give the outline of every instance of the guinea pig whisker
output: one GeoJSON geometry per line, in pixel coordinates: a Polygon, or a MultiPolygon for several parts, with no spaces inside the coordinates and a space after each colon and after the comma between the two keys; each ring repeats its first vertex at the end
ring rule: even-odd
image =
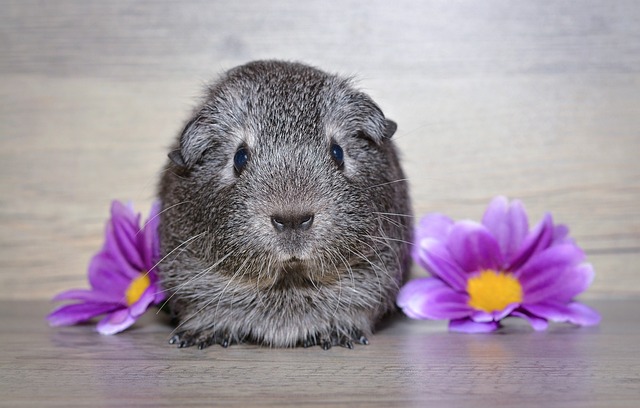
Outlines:
{"type": "Polygon", "coordinates": [[[177,172],[175,171],[171,168],[165,168],[159,173],[162,177],[163,176],[166,174],[170,174],[178,178],[184,180],[188,180],[177,172]]]}
{"type": "MultiPolygon", "coordinates": [[[[216,300],[216,297],[212,297],[212,298],[203,304],[198,310],[182,320],[170,334],[173,334],[185,324],[199,314],[212,303],[216,300]]],[[[237,277],[241,270],[250,258],[248,256],[243,263],[229,280],[217,298],[218,302],[214,315],[213,321],[215,322],[215,317],[217,314],[218,308],[225,292],[233,280],[237,277]]]]}
{"type": "Polygon", "coordinates": [[[363,191],[375,188],[380,187],[387,185],[393,184],[395,183],[408,181],[408,178],[400,178],[402,179],[398,179],[387,182],[374,185],[361,189],[363,191]]]}
{"type": "MultiPolygon", "coordinates": [[[[376,267],[375,263],[365,256],[360,254],[355,254],[368,263],[372,268],[375,274],[378,285],[379,300],[381,303],[383,298],[382,293],[382,285],[380,277],[376,267]]],[[[381,257],[379,253],[376,248],[362,240],[357,239],[357,241],[369,247],[376,256],[377,256],[381,263],[383,262],[381,257]]],[[[384,273],[388,276],[389,274],[385,269],[384,273]]]]}
{"type": "MultiPolygon", "coordinates": [[[[263,299],[263,291],[260,290],[260,280],[263,274],[263,268],[259,268],[259,270],[256,282],[256,296],[258,300],[263,307],[267,306],[263,299]]],[[[271,276],[271,272],[270,272],[274,262],[273,256],[274,255],[270,254],[266,261],[266,273],[267,277],[271,276]]],[[[275,284],[274,280],[266,289],[265,294],[268,294],[273,288],[275,284]]]]}
{"type": "MultiPolygon", "coordinates": [[[[327,259],[328,263],[327,268],[332,267],[335,272],[336,276],[337,274],[338,283],[340,286],[340,277],[339,270],[335,263],[336,259],[334,252],[331,252],[327,254],[327,259]]],[[[329,291],[328,293],[327,291],[327,296],[331,299],[335,299],[336,297],[335,293],[333,291],[329,291]]],[[[337,299],[339,302],[339,293],[337,299]]]]}
{"type": "MultiPolygon", "coordinates": [[[[339,289],[337,299],[336,306],[331,316],[335,317],[341,305],[343,292],[343,284],[341,275],[337,266],[334,263],[334,267],[336,270],[336,274],[338,278],[338,283],[339,289]]],[[[343,257],[340,253],[336,252],[336,258],[343,263],[345,267],[347,272],[352,275],[352,270],[347,259],[343,257]]]]}
{"type": "Polygon", "coordinates": [[[393,216],[406,217],[411,218],[415,218],[415,216],[411,214],[396,213],[386,212],[381,212],[373,211],[372,214],[382,215],[393,216]]]}
{"type": "Polygon", "coordinates": [[[207,232],[205,231],[195,235],[183,242],[158,261],[153,267],[149,269],[149,271],[153,270],[160,264],[168,257],[176,251],[182,247],[191,243],[195,240],[202,237],[207,232]]]}
{"type": "Polygon", "coordinates": [[[355,284],[355,280],[352,266],[348,263],[346,259],[342,261],[346,264],[346,268],[351,282],[352,291],[351,292],[351,296],[349,297],[349,301],[348,305],[349,307],[352,305],[353,301],[353,297],[355,293],[356,292],[357,292],[355,284]]]}
{"type": "MultiPolygon", "coordinates": [[[[372,263],[368,260],[366,256],[352,249],[348,251],[357,258],[366,263],[371,265],[372,263]]],[[[358,293],[357,287],[356,289],[355,285],[355,280],[352,279],[352,289],[354,293],[359,294],[359,299],[360,302],[366,301],[367,306],[371,306],[370,302],[366,299],[362,297],[362,295],[358,293]]],[[[378,284],[378,292],[380,296],[382,292],[381,289],[380,281],[378,273],[374,270],[378,284]]],[[[353,298],[353,293],[352,296],[353,298]]]]}
{"type": "Polygon", "coordinates": [[[179,293],[181,289],[182,289],[190,283],[194,282],[196,280],[201,276],[212,270],[213,266],[211,266],[198,273],[195,277],[189,280],[178,285],[176,285],[170,288],[165,288],[162,292],[173,292],[161,305],[156,313],[157,314],[164,308],[175,295],[179,293]]]}
{"type": "Polygon", "coordinates": [[[379,215],[379,221],[383,221],[383,220],[394,226],[398,228],[403,228],[402,224],[390,217],[383,215],[379,215]]]}
{"type": "MultiPolygon", "coordinates": [[[[320,257],[318,260],[319,263],[318,268],[320,271],[320,278],[321,280],[324,279],[325,275],[325,269],[328,267],[325,265],[325,261],[323,257],[320,257]]],[[[317,294],[319,294],[321,290],[319,287],[318,290],[317,294]]]]}
{"type": "Polygon", "coordinates": [[[157,214],[152,217],[144,223],[140,229],[136,232],[135,236],[136,236],[142,232],[148,224],[165,212],[173,208],[187,203],[191,203],[191,201],[187,200],[180,202],[165,208],[157,214]]]}
{"type": "MultiPolygon", "coordinates": [[[[185,249],[191,241],[202,236],[205,232],[203,230],[203,232],[192,237],[186,241],[182,243],[171,251],[159,261],[151,268],[147,271],[145,272],[144,276],[146,276],[169,256],[174,252],[181,247],[184,247],[181,251],[185,249]],[[186,246],[184,245],[187,244],[186,246]]],[[[158,292],[161,293],[166,292],[169,290],[165,288],[158,292]]],[[[163,306],[167,303],[166,302],[161,305],[163,306]]]]}
{"type": "MultiPolygon", "coordinates": [[[[259,269],[257,278],[256,279],[256,283],[255,288],[256,296],[258,300],[262,306],[266,306],[265,305],[260,295],[260,280],[263,274],[262,269],[259,269]]],[[[267,274],[269,274],[270,266],[270,259],[271,258],[267,259],[266,264],[267,274]]]]}
{"type": "Polygon", "coordinates": [[[243,262],[230,279],[220,293],[218,297],[218,302],[216,306],[216,308],[213,315],[214,317],[214,322],[216,319],[218,310],[224,295],[226,291],[229,287],[231,283],[232,282],[236,279],[247,264],[251,257],[247,256],[243,262]]]}
{"type": "Polygon", "coordinates": [[[170,288],[166,288],[162,291],[167,292],[173,292],[162,304],[156,314],[158,314],[167,303],[179,292],[188,285],[193,283],[200,279],[210,272],[234,253],[230,252],[210,266],[204,269],[192,278],[178,285],[174,286],[170,288]]]}
{"type": "MultiPolygon", "coordinates": [[[[380,244],[387,248],[393,253],[397,255],[397,249],[398,251],[397,245],[392,245],[392,243],[400,241],[399,240],[389,237],[386,233],[384,228],[380,224],[379,231],[380,236],[371,235],[367,235],[368,238],[375,243],[380,244]]],[[[379,259],[382,265],[386,265],[388,263],[383,262],[381,257],[379,255],[379,259]]],[[[388,272],[385,266],[385,272],[389,277],[393,278],[388,272]]],[[[378,248],[371,246],[373,251],[378,252],[378,248]]],[[[400,264],[398,265],[401,270],[400,264]]]]}
{"type": "Polygon", "coordinates": [[[399,242],[408,245],[412,246],[416,244],[409,241],[388,237],[384,237],[369,235],[364,235],[367,237],[377,242],[385,243],[386,241],[399,242]]]}
{"type": "Polygon", "coordinates": [[[389,250],[394,251],[394,248],[391,242],[388,241],[385,237],[381,237],[369,235],[365,235],[365,237],[370,239],[369,240],[373,243],[372,244],[371,246],[372,250],[376,250],[377,247],[382,246],[389,249],[389,250]]]}
{"type": "Polygon", "coordinates": [[[318,293],[319,293],[321,289],[320,288],[316,282],[314,280],[312,276],[310,278],[309,276],[309,281],[314,288],[315,288],[317,294],[318,293]]]}

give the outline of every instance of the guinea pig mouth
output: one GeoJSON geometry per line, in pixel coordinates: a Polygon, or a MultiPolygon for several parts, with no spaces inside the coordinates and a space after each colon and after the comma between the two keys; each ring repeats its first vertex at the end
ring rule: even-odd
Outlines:
{"type": "Polygon", "coordinates": [[[281,264],[281,272],[278,277],[277,284],[279,288],[291,288],[293,287],[300,288],[304,287],[317,290],[320,286],[334,284],[338,278],[333,274],[322,271],[308,261],[304,261],[293,257],[281,264]]]}
{"type": "Polygon", "coordinates": [[[284,270],[301,270],[306,268],[309,263],[309,261],[308,260],[304,260],[300,258],[295,256],[291,256],[291,257],[280,262],[281,266],[284,270]]]}
{"type": "Polygon", "coordinates": [[[274,251],[278,262],[284,265],[289,263],[292,264],[307,263],[313,260],[313,246],[307,243],[299,241],[290,240],[288,241],[280,242],[274,251]]]}
{"type": "Polygon", "coordinates": [[[292,257],[282,262],[282,265],[283,269],[288,270],[296,270],[303,269],[305,265],[305,262],[300,259],[296,257],[292,257]]]}

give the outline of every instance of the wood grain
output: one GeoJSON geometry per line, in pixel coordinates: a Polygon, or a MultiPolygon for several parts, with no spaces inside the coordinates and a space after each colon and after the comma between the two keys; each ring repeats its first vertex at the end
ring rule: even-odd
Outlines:
{"type": "Polygon", "coordinates": [[[413,321],[399,317],[390,320],[371,339],[371,344],[353,349],[335,348],[325,352],[318,347],[306,349],[269,349],[246,345],[198,349],[177,349],[167,344],[171,328],[152,312],[129,331],[113,336],[98,335],[92,326],[49,328],[42,319],[51,306],[44,302],[26,301],[0,301],[0,396],[0,406],[78,407],[95,406],[151,406],[155,407],[198,406],[247,406],[454,407],[636,407],[640,397],[640,300],[603,300],[591,302],[603,315],[602,326],[595,328],[578,328],[567,325],[552,325],[547,332],[535,333],[520,320],[508,321],[500,333],[477,335],[448,333],[444,324],[437,322],[413,321]]]}
{"type": "Polygon", "coordinates": [[[0,298],[44,299],[63,289],[86,286],[85,269],[90,256],[100,247],[110,199],[133,200],[143,212],[149,208],[167,147],[186,118],[204,83],[226,68],[257,58],[280,58],[306,61],[330,70],[359,76],[361,84],[400,125],[397,137],[411,184],[416,215],[438,210],[457,218],[479,218],[488,200],[497,193],[523,199],[535,221],[546,211],[571,227],[573,235],[586,250],[599,275],[587,296],[640,295],[640,162],[640,6],[634,1],[515,2],[511,1],[324,1],[320,2],[270,1],[211,2],[207,1],[14,1],[1,1],[0,22],[0,298]]]}

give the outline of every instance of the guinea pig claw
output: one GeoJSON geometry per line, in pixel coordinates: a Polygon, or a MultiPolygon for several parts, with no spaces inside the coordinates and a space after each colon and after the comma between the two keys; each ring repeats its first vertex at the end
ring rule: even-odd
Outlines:
{"type": "Polygon", "coordinates": [[[190,346],[193,345],[193,341],[192,343],[187,337],[187,339],[183,338],[185,337],[185,332],[181,332],[176,334],[169,339],[169,344],[173,344],[177,345],[177,348],[185,348],[190,346]]]}
{"type": "Polygon", "coordinates": [[[357,341],[359,344],[363,345],[367,345],[369,344],[369,340],[368,339],[360,330],[356,329],[353,332],[353,339],[357,341]]]}
{"type": "Polygon", "coordinates": [[[309,333],[306,337],[301,340],[300,339],[299,345],[300,345],[304,348],[308,348],[317,345],[318,345],[322,344],[317,341],[317,336],[314,334],[309,333]]]}

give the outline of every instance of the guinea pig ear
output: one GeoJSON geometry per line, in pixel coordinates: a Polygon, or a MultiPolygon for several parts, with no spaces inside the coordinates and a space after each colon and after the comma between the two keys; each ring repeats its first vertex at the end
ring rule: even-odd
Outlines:
{"type": "Polygon", "coordinates": [[[176,166],[181,167],[187,167],[185,161],[183,157],[180,149],[178,149],[171,151],[168,155],[168,157],[176,166]]]}
{"type": "Polygon", "coordinates": [[[377,144],[382,144],[387,140],[392,138],[395,133],[397,129],[397,125],[394,121],[386,119],[385,120],[383,116],[376,126],[369,122],[370,127],[365,125],[365,130],[359,133],[360,137],[363,137],[377,144]]]}
{"type": "Polygon", "coordinates": [[[357,102],[357,106],[366,118],[361,124],[362,134],[368,139],[376,144],[381,144],[392,137],[397,128],[396,122],[386,119],[384,114],[378,105],[368,96],[364,94],[359,94],[359,97],[354,98],[357,102]]]}
{"type": "Polygon", "coordinates": [[[168,154],[170,160],[179,167],[190,168],[198,161],[207,147],[207,142],[206,131],[199,121],[199,117],[197,115],[185,125],[180,137],[180,148],[172,151],[168,154]]]}
{"type": "Polygon", "coordinates": [[[397,129],[397,125],[394,121],[387,119],[385,119],[385,123],[384,136],[385,138],[390,139],[395,133],[397,129]]]}

